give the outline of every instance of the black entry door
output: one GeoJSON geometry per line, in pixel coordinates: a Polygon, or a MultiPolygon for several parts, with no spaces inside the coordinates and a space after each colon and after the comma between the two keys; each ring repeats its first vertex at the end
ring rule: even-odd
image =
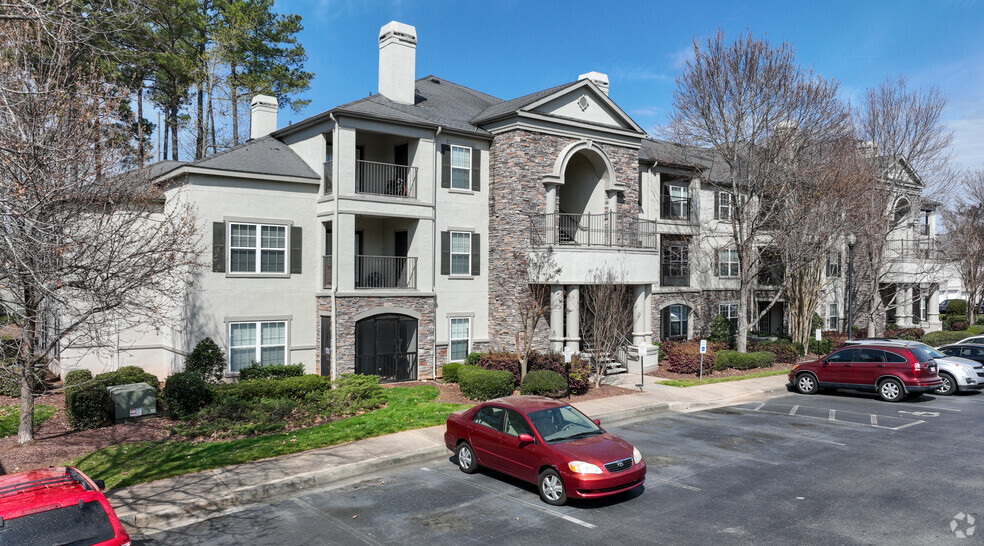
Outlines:
{"type": "Polygon", "coordinates": [[[417,319],[403,315],[387,314],[367,318],[356,323],[356,374],[379,375],[384,382],[417,380],[417,319]]]}

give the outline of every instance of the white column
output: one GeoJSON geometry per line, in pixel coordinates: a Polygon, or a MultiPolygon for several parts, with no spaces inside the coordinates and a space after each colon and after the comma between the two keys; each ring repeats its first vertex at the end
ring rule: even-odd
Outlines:
{"type": "Polygon", "coordinates": [[[559,352],[563,350],[564,344],[564,289],[563,285],[552,285],[550,290],[550,340],[552,350],[559,352]]]}
{"type": "Polygon", "coordinates": [[[939,284],[930,284],[927,289],[929,290],[929,300],[927,304],[927,318],[929,322],[929,329],[934,330],[942,327],[941,326],[939,315],[939,284]]]}
{"type": "Polygon", "coordinates": [[[634,285],[633,288],[633,314],[632,341],[633,345],[637,345],[646,343],[647,326],[645,321],[646,315],[646,304],[648,300],[647,296],[646,285],[634,285]]]}
{"type": "Polygon", "coordinates": [[[653,340],[653,329],[652,300],[652,291],[653,285],[651,284],[644,285],[645,293],[644,311],[645,311],[644,321],[645,337],[645,343],[648,345],[652,344],[653,340]]]}
{"type": "Polygon", "coordinates": [[[545,210],[546,214],[544,221],[544,244],[551,245],[558,243],[556,229],[559,220],[555,213],[557,212],[557,184],[551,183],[545,184],[546,196],[545,210]]]}
{"type": "Polygon", "coordinates": [[[580,350],[579,323],[579,287],[573,285],[567,287],[567,306],[566,310],[567,314],[566,329],[566,345],[576,352],[580,350]]]}
{"type": "Polygon", "coordinates": [[[913,294],[912,285],[905,285],[902,291],[901,306],[897,311],[897,323],[901,326],[912,326],[914,323],[915,317],[912,316],[912,310],[913,294]]]}

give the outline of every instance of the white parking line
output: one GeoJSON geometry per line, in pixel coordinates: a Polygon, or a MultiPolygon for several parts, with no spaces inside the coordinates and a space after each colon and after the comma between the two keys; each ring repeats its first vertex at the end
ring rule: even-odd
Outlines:
{"type": "Polygon", "coordinates": [[[877,415],[873,414],[870,414],[870,424],[873,426],[878,426],[878,424],[877,415]]]}
{"type": "Polygon", "coordinates": [[[835,421],[836,419],[836,410],[832,409],[829,410],[829,415],[828,420],[831,421],[835,421]]]}
{"type": "Polygon", "coordinates": [[[800,406],[798,405],[794,405],[789,412],[788,415],[793,416],[795,415],[800,406]]]}

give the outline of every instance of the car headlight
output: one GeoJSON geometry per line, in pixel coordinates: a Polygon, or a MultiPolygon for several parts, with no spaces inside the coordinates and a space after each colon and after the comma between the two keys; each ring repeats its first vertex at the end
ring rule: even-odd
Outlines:
{"type": "Polygon", "coordinates": [[[633,447],[633,460],[634,464],[639,464],[642,459],[642,455],[637,448],[633,447]]]}
{"type": "Polygon", "coordinates": [[[602,474],[602,470],[597,466],[593,464],[581,461],[571,461],[568,465],[571,470],[576,473],[587,474],[602,474]]]}

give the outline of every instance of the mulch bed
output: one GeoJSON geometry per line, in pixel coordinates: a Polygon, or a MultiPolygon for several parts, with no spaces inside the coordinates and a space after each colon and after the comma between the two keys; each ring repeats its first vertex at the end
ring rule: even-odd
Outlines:
{"type": "MultiPolygon", "coordinates": [[[[0,439],[0,475],[61,464],[102,448],[127,442],[154,441],[179,438],[171,435],[168,429],[178,421],[157,417],[150,417],[134,422],[128,422],[91,430],[76,432],[69,426],[64,409],[64,394],[51,394],[38,396],[34,403],[56,406],[56,414],[35,431],[35,442],[30,445],[18,445],[16,434],[0,439]]],[[[445,403],[472,404],[477,402],[462,397],[457,384],[448,384],[430,381],[387,384],[385,387],[431,385],[442,391],[436,401],[445,403]]],[[[603,384],[600,388],[592,388],[585,394],[571,396],[571,403],[632,393],[637,391],[603,384]]],[[[19,405],[20,399],[0,396],[0,405],[19,405]]]]}

